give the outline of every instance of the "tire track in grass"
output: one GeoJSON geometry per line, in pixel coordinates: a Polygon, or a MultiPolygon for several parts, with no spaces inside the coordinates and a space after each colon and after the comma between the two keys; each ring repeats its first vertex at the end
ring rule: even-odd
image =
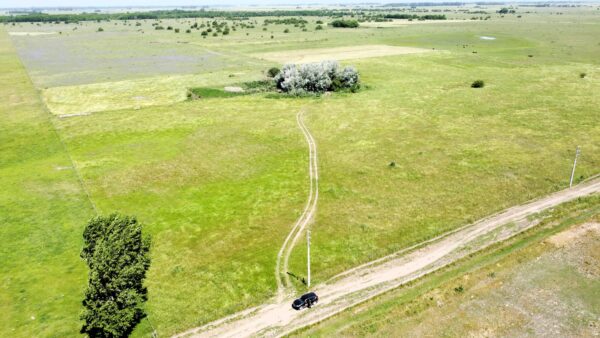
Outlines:
{"type": "Polygon", "coordinates": [[[287,273],[289,265],[289,258],[294,247],[304,230],[314,217],[318,200],[318,174],[317,151],[316,143],[310,131],[304,123],[303,116],[305,109],[301,109],[296,116],[297,123],[305,138],[309,149],[309,178],[310,184],[309,189],[309,193],[305,208],[300,216],[295,223],[285,240],[277,255],[275,274],[278,288],[278,299],[284,298],[285,294],[285,289],[290,286],[290,279],[287,273]]]}

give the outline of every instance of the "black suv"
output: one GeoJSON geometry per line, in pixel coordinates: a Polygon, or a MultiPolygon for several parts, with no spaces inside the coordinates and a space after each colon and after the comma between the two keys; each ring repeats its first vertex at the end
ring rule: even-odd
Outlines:
{"type": "Polygon", "coordinates": [[[306,307],[310,308],[313,305],[317,303],[319,298],[318,297],[314,292],[310,292],[303,295],[292,303],[292,308],[296,310],[299,310],[306,307]]]}

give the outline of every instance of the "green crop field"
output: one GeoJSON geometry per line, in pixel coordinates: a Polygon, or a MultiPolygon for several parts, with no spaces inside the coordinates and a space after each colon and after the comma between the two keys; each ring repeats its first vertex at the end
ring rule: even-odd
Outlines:
{"type": "MultiPolygon", "coordinates": [[[[581,147],[576,183],[600,171],[600,13],[598,5],[570,8],[521,7],[516,14],[498,15],[499,6],[487,6],[490,20],[470,20],[472,14],[450,10],[447,22],[370,23],[356,29],[330,28],[327,17],[307,17],[306,32],[292,24],[263,24],[264,17],[249,18],[252,28],[239,27],[227,35],[201,37],[201,30],[186,31],[194,22],[205,23],[213,19],[163,19],[157,31],[155,20],[68,23],[21,23],[0,25],[0,218],[0,311],[3,315],[0,337],[60,337],[77,335],[86,274],[85,265],[79,257],[83,227],[91,216],[117,211],[135,215],[153,237],[152,262],[146,283],[149,289],[148,316],[133,334],[141,337],[155,330],[165,337],[262,303],[276,294],[275,263],[278,250],[303,209],[308,192],[308,149],[295,117],[301,109],[318,146],[320,195],[315,221],[312,225],[313,280],[317,284],[347,269],[430,238],[500,210],[567,187],[575,149],[581,147]],[[340,63],[357,67],[363,87],[357,92],[295,98],[271,93],[186,100],[189,87],[217,88],[265,78],[267,68],[282,65],[260,58],[262,53],[376,45],[424,48],[432,52],[346,59],[340,63]],[[485,88],[470,88],[474,80],[485,80],[485,88]],[[323,30],[315,30],[317,20],[325,21],[323,30]]],[[[299,242],[291,257],[291,272],[303,276],[305,272],[305,243],[299,242]]]]}

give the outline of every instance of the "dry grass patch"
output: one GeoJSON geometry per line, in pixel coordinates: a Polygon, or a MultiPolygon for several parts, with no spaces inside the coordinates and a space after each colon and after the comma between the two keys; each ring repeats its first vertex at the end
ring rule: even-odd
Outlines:
{"type": "Polygon", "coordinates": [[[455,23],[474,22],[471,20],[416,20],[398,19],[393,20],[385,22],[366,22],[360,23],[360,27],[380,28],[399,27],[411,25],[426,24],[436,24],[451,23],[455,23]]]}
{"type": "Polygon", "coordinates": [[[361,46],[355,46],[328,48],[309,49],[297,50],[291,50],[254,54],[252,56],[271,61],[282,63],[304,63],[317,62],[327,60],[343,60],[367,58],[395,55],[412,54],[430,52],[433,50],[420,48],[383,45],[363,45],[361,46]]]}
{"type": "Polygon", "coordinates": [[[139,109],[144,107],[171,104],[186,100],[187,88],[211,85],[224,85],[237,81],[243,81],[260,77],[260,72],[244,72],[230,79],[228,72],[217,72],[199,75],[172,75],[130,80],[48,88],[43,91],[43,98],[49,110],[54,114],[62,117],[83,116],[98,112],[105,111],[128,109],[139,109]]]}

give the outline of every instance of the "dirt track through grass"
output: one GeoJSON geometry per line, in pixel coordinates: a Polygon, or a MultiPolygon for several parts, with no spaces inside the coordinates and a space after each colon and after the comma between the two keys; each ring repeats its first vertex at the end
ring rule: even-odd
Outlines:
{"type": "Polygon", "coordinates": [[[420,249],[374,267],[368,266],[330,284],[316,286],[315,291],[320,297],[319,305],[308,311],[294,311],[289,305],[292,299],[286,299],[257,308],[250,314],[246,312],[236,318],[235,316],[229,317],[230,321],[226,323],[221,322],[208,325],[182,333],[176,337],[215,337],[278,336],[287,334],[297,329],[325,319],[343,310],[436,270],[481,249],[510,237],[537,224],[537,220],[527,218],[530,216],[576,198],[600,192],[600,179],[596,179],[570,189],[564,190],[532,202],[510,208],[501,213],[484,219],[451,235],[420,249]],[[497,236],[486,236],[512,222],[520,225],[515,227],[508,227],[509,231],[497,236]]]}
{"type": "Polygon", "coordinates": [[[289,265],[289,258],[294,247],[306,227],[312,220],[315,213],[318,200],[318,172],[317,149],[315,140],[303,120],[303,116],[304,110],[301,110],[296,116],[297,123],[303,134],[308,144],[309,152],[309,177],[310,183],[309,194],[305,209],[292,228],[285,240],[277,256],[276,267],[276,277],[278,289],[278,299],[284,299],[285,288],[290,286],[289,276],[287,273],[289,265]]]}

